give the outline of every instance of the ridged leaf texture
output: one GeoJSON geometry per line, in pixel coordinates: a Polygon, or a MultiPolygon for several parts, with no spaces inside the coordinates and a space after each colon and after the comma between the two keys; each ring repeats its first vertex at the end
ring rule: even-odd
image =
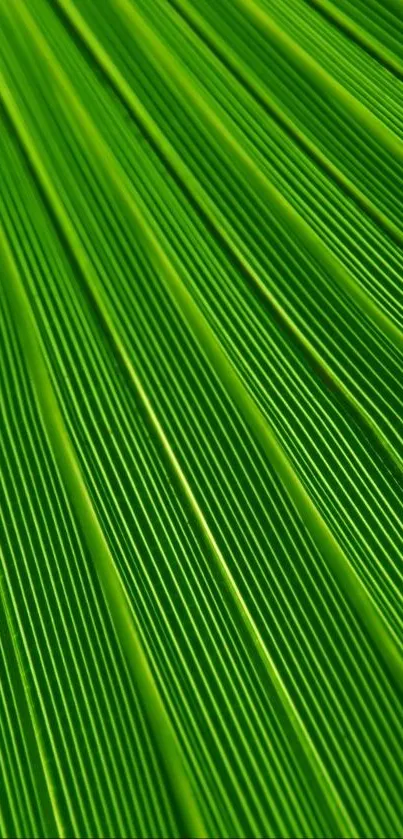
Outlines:
{"type": "Polygon", "coordinates": [[[391,0],[0,0],[0,126],[1,557],[0,833],[6,837],[395,837],[403,836],[403,363],[403,3],[391,0]]]}

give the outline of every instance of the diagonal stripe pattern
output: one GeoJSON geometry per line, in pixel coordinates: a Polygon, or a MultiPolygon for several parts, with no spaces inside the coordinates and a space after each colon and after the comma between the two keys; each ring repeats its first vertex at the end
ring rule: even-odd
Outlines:
{"type": "Polygon", "coordinates": [[[403,766],[403,291],[403,7],[399,0],[103,0],[0,0],[0,155],[1,531],[0,834],[4,837],[395,837],[402,834],[403,766]]]}

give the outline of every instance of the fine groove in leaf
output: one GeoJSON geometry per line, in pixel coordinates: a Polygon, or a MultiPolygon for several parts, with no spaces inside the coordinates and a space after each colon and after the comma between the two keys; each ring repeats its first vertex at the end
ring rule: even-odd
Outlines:
{"type": "Polygon", "coordinates": [[[343,30],[360,45],[400,78],[403,79],[403,64],[390,50],[379,41],[366,32],[362,26],[356,24],[355,21],[336,7],[338,6],[328,0],[309,0],[307,1],[317,8],[327,17],[343,30]]]}
{"type": "Polygon", "coordinates": [[[312,82],[317,85],[320,91],[325,91],[327,95],[332,94],[351,114],[357,122],[367,130],[398,160],[403,161],[403,143],[397,138],[357,99],[351,96],[347,90],[336,82],[319,64],[284,32],[277,25],[272,17],[266,12],[267,0],[236,0],[236,4],[243,6],[249,15],[260,24],[265,33],[269,33],[277,45],[298,68],[309,77],[312,82]]]}

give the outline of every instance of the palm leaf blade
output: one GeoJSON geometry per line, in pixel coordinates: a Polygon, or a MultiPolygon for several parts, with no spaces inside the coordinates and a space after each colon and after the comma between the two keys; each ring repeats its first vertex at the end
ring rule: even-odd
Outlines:
{"type": "MultiPolygon", "coordinates": [[[[402,547],[401,308],[398,194],[402,145],[399,126],[380,112],[381,72],[373,56],[354,46],[317,12],[302,17],[303,1],[214,3],[109,1],[101,15],[94,0],[36,1],[2,8],[1,224],[4,517],[2,612],[4,659],[2,777],[7,798],[0,830],[6,835],[397,836],[401,828],[402,547]],[[362,100],[354,82],[355,60],[372,73],[362,100]],[[327,39],[342,58],[333,76],[322,54],[327,39]],[[322,97],[332,94],[333,130],[322,97]],[[306,41],[309,25],[318,25],[311,51],[306,41]],[[355,129],[357,168],[352,163],[351,131],[355,129]],[[277,65],[264,63],[274,49],[277,65]]],[[[389,96],[400,106],[396,79],[387,75],[389,96]]]]}

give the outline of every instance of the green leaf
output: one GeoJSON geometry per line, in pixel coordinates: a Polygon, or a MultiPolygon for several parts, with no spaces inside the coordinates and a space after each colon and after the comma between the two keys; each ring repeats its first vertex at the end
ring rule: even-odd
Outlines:
{"type": "Polygon", "coordinates": [[[1,556],[0,832],[3,837],[231,837],[395,837],[403,831],[403,633],[403,379],[402,204],[403,173],[402,24],[397,1],[357,0],[109,0],[3,0],[0,6],[1,495],[1,556]]]}

